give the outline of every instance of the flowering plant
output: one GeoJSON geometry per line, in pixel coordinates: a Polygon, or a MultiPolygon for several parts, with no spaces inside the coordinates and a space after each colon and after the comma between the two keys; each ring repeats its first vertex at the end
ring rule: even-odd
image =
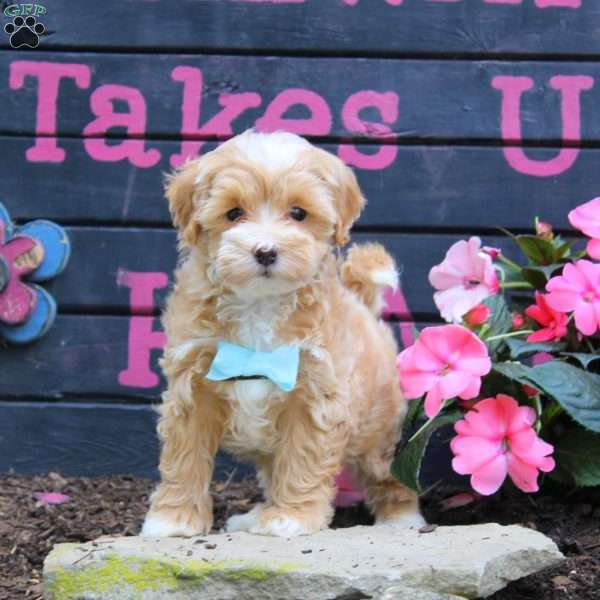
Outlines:
{"type": "Polygon", "coordinates": [[[538,492],[541,483],[549,479],[571,487],[600,486],[600,261],[600,216],[600,197],[570,211],[569,223],[588,237],[586,250],[575,250],[578,239],[566,240],[555,234],[549,224],[536,220],[535,235],[515,235],[505,232],[516,244],[524,260],[513,260],[513,252],[482,246],[479,237],[458,241],[448,251],[443,261],[429,272],[429,281],[435,289],[434,302],[447,324],[427,327],[417,334],[414,343],[399,354],[397,362],[401,388],[410,401],[403,445],[392,467],[393,474],[406,485],[420,492],[419,478],[423,457],[433,432],[443,426],[454,426],[450,446],[453,470],[462,475],[469,475],[472,488],[483,496],[495,493],[508,478],[523,492],[538,492]]]}

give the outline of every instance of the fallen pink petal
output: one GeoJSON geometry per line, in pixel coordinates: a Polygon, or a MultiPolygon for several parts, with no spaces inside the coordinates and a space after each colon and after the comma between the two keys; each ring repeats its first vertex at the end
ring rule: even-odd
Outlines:
{"type": "Polygon", "coordinates": [[[55,505],[67,503],[71,501],[71,497],[65,494],[58,492],[40,492],[33,494],[35,499],[46,504],[55,505]]]}
{"type": "Polygon", "coordinates": [[[476,494],[466,492],[464,493],[459,493],[449,497],[440,502],[440,510],[443,512],[457,508],[463,507],[473,503],[481,497],[476,494]]]}

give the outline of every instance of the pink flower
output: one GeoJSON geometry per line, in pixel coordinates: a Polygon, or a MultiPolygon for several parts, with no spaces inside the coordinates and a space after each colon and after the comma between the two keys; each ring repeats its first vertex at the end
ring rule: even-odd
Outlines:
{"type": "Polygon", "coordinates": [[[471,237],[469,241],[461,240],[450,247],[442,263],[432,268],[429,274],[429,280],[431,284],[437,291],[434,295],[434,301],[444,319],[448,322],[460,322],[462,316],[489,296],[498,292],[499,286],[495,269],[490,256],[481,250],[481,240],[477,237],[471,237]]]}
{"type": "Polygon", "coordinates": [[[434,417],[441,409],[442,401],[456,397],[466,400],[476,397],[479,393],[481,385],[481,377],[490,371],[491,363],[486,346],[474,333],[459,325],[445,325],[425,328],[421,333],[416,343],[401,352],[397,360],[400,382],[404,395],[409,399],[418,398],[427,393],[425,401],[425,412],[428,417],[434,417]]]}
{"type": "Polygon", "coordinates": [[[525,311],[525,314],[544,327],[527,336],[527,341],[533,343],[537,342],[558,341],[567,335],[567,330],[568,318],[566,314],[556,311],[549,307],[543,294],[536,292],[535,295],[536,304],[528,307],[525,311]]]}
{"type": "Polygon", "coordinates": [[[521,406],[510,396],[499,394],[498,396],[482,400],[455,425],[456,436],[451,443],[451,449],[455,456],[452,462],[453,469],[458,473],[464,475],[470,474],[473,489],[483,495],[491,495],[499,489],[508,474],[517,487],[526,492],[538,492],[538,471],[549,472],[554,469],[555,463],[551,456],[554,447],[540,439],[532,427],[536,420],[535,411],[530,407],[521,406]]]}
{"type": "Polygon", "coordinates": [[[483,304],[479,304],[470,310],[469,310],[464,317],[464,322],[468,325],[472,326],[476,326],[484,324],[488,319],[490,315],[490,308],[483,304]]]}
{"type": "Polygon", "coordinates": [[[549,293],[546,297],[546,303],[551,309],[563,313],[574,311],[575,323],[577,329],[584,335],[593,335],[600,325],[600,264],[593,263],[587,260],[580,260],[573,264],[565,264],[562,275],[554,277],[547,283],[546,288],[549,293]]]}
{"type": "Polygon", "coordinates": [[[568,217],[569,221],[573,227],[580,230],[587,236],[592,238],[587,245],[587,252],[589,256],[595,259],[600,259],[600,196],[584,204],[577,207],[568,213],[568,217]]]}
{"type": "Polygon", "coordinates": [[[35,499],[41,502],[52,505],[66,503],[71,501],[71,497],[65,494],[58,492],[39,492],[33,494],[35,499]]]}
{"type": "Polygon", "coordinates": [[[495,247],[487,246],[483,246],[482,249],[483,252],[488,255],[494,260],[500,256],[502,252],[501,253],[501,249],[495,247]]]}

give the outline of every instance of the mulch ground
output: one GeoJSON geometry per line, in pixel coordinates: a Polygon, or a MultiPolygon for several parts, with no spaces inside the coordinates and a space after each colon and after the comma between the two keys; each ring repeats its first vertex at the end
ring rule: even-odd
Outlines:
{"type": "MultiPolygon", "coordinates": [[[[147,480],[123,476],[99,478],[64,478],[56,473],[43,477],[0,476],[0,600],[42,599],[41,572],[44,559],[55,543],[88,541],[103,535],[135,535],[141,525],[147,506],[147,498],[154,484],[147,480]],[[72,498],[69,502],[58,505],[48,505],[35,499],[34,492],[62,492],[72,498]]],[[[600,600],[600,499],[573,497],[560,501],[553,497],[512,494],[477,500],[465,506],[448,509],[443,500],[454,493],[451,489],[438,490],[424,497],[423,508],[428,522],[443,525],[468,524],[495,521],[504,524],[518,523],[538,530],[550,536],[568,558],[561,566],[516,582],[493,596],[493,600],[600,600]]],[[[240,482],[232,481],[214,484],[215,508],[215,529],[220,528],[231,514],[248,510],[261,498],[255,479],[240,482]]],[[[363,506],[338,511],[334,525],[339,526],[369,523],[369,516],[363,506]]]]}

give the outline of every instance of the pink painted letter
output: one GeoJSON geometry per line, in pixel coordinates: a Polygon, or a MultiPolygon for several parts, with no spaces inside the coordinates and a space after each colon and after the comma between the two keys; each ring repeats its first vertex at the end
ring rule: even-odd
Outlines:
{"type": "MultiPolygon", "coordinates": [[[[199,126],[203,87],[203,75],[201,70],[197,68],[184,66],[177,66],[171,73],[172,80],[183,82],[182,121],[181,134],[183,138],[198,137],[205,135],[223,136],[233,135],[232,122],[246,110],[250,108],[257,108],[261,103],[261,97],[255,93],[220,94],[218,100],[223,109],[206,122],[202,127],[199,126]]],[[[173,167],[181,166],[188,158],[196,156],[205,142],[184,140],[181,145],[181,152],[171,156],[170,162],[173,167]]]]}
{"type": "MultiPolygon", "coordinates": [[[[112,127],[124,127],[129,135],[144,135],[146,123],[146,106],[144,98],[138,89],[126,86],[116,85],[104,85],[99,87],[92,93],[90,102],[92,111],[97,117],[87,125],[83,131],[83,136],[102,136],[112,127]],[[129,112],[125,113],[115,112],[113,106],[113,100],[122,100],[128,103],[129,112]]],[[[105,162],[114,162],[124,159],[129,159],[130,163],[138,167],[148,168],[158,163],[160,159],[160,152],[155,149],[145,150],[145,141],[141,139],[128,139],[116,144],[107,144],[103,137],[89,137],[84,140],[85,149],[93,159],[105,162]]]]}
{"type": "MultiPolygon", "coordinates": [[[[22,89],[26,76],[38,77],[38,89],[35,132],[37,136],[55,136],[57,123],[57,105],[60,81],[64,78],[72,78],[79,89],[86,89],[90,86],[91,74],[90,68],[83,64],[34,61],[13,61],[10,66],[9,86],[14,90],[22,89]]],[[[65,150],[58,147],[56,137],[36,137],[35,144],[26,150],[26,159],[31,162],[52,162],[59,163],[65,160],[65,150]]]]}
{"type": "MultiPolygon", "coordinates": [[[[394,124],[398,117],[398,105],[399,99],[397,94],[393,92],[380,93],[373,91],[360,91],[350,96],[346,101],[342,109],[342,119],[345,128],[352,133],[392,139],[394,137],[392,129],[386,124],[364,121],[360,118],[360,110],[369,107],[377,108],[384,123],[394,124]]],[[[393,145],[381,145],[377,152],[369,154],[362,153],[353,145],[340,145],[338,153],[341,159],[351,166],[372,170],[384,169],[393,163],[397,155],[397,147],[393,145]]]]}
{"type": "MultiPolygon", "coordinates": [[[[127,369],[121,371],[118,378],[119,384],[127,387],[150,388],[159,385],[159,376],[150,369],[150,353],[152,349],[158,349],[163,347],[165,342],[165,333],[153,329],[154,318],[150,316],[132,316],[130,319],[128,349],[128,364],[127,369]]],[[[120,270],[117,277],[117,284],[130,288],[130,306],[132,313],[139,315],[151,315],[154,307],[153,291],[168,286],[168,278],[166,274],[161,272],[132,272],[120,270]]]]}
{"type": "Polygon", "coordinates": [[[304,135],[325,135],[330,132],[332,121],[331,111],[324,98],[315,92],[300,88],[290,88],[279,93],[269,105],[263,116],[256,121],[257,131],[270,132],[281,130],[304,135]],[[294,105],[304,105],[310,114],[308,118],[284,118],[285,113],[294,105]]]}
{"type": "Polygon", "coordinates": [[[400,286],[395,290],[388,289],[384,297],[386,304],[382,312],[382,317],[388,319],[392,316],[403,320],[399,324],[401,342],[404,348],[411,346],[415,340],[413,335],[413,331],[415,327],[415,323],[400,286]]]}
{"type": "MultiPolygon", "coordinates": [[[[501,126],[501,134],[504,141],[511,144],[520,144],[522,140],[520,107],[522,94],[534,86],[532,78],[520,76],[495,76],[492,81],[492,86],[502,92],[501,126]]],[[[550,78],[550,86],[561,93],[561,113],[563,129],[562,138],[564,142],[577,143],[581,141],[580,104],[579,100],[581,92],[592,88],[595,80],[588,76],[558,76],[550,78]]],[[[540,177],[546,177],[558,175],[566,171],[574,164],[579,152],[579,148],[563,148],[556,157],[548,160],[534,160],[527,158],[522,148],[513,146],[504,148],[504,156],[511,167],[520,173],[540,177]]]]}

